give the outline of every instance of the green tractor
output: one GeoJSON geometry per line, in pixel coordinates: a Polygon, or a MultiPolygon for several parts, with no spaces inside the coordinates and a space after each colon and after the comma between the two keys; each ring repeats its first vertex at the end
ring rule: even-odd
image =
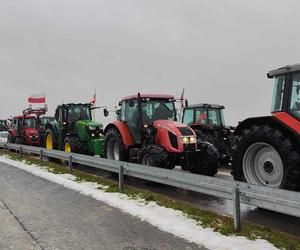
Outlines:
{"type": "Polygon", "coordinates": [[[44,143],[46,149],[50,149],[62,150],[66,152],[70,152],[91,155],[103,156],[104,152],[103,153],[104,138],[102,133],[103,131],[103,125],[100,123],[92,120],[92,110],[98,107],[93,107],[91,103],[84,104],[78,103],[80,104],[69,103],[71,104],[63,104],[58,106],[55,113],[54,120],[46,125],[46,129],[44,143]]]}

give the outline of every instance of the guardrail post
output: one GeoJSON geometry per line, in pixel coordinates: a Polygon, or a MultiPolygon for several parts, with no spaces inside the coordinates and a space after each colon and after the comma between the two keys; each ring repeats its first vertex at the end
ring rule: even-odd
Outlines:
{"type": "Polygon", "coordinates": [[[42,167],[43,161],[43,151],[41,148],[40,153],[40,164],[42,167]]]}
{"type": "Polygon", "coordinates": [[[7,147],[6,143],[4,143],[4,153],[6,153],[6,149],[7,147]]]}
{"type": "Polygon", "coordinates": [[[122,192],[123,191],[124,179],[124,169],[123,165],[120,165],[119,168],[119,192],[122,192]]]}
{"type": "Polygon", "coordinates": [[[240,231],[241,221],[240,202],[240,194],[238,186],[233,189],[233,210],[234,224],[234,228],[236,232],[238,232],[240,231]]]}
{"type": "Polygon", "coordinates": [[[69,173],[73,172],[72,171],[72,156],[70,153],[68,164],[69,169],[69,173]]]}
{"type": "Polygon", "coordinates": [[[20,158],[22,158],[22,152],[23,154],[22,150],[22,146],[20,146],[19,151],[20,158]]]}

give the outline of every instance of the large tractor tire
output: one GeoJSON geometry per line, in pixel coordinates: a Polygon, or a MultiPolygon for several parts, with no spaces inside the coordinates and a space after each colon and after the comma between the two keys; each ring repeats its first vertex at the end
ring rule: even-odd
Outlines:
{"type": "Polygon", "coordinates": [[[232,174],[235,180],[251,183],[251,184],[262,185],[275,188],[280,188],[292,190],[300,190],[300,163],[299,146],[293,144],[290,138],[279,129],[267,124],[263,125],[254,125],[241,131],[240,135],[235,137],[233,141],[233,169],[232,174]]]}
{"type": "Polygon", "coordinates": [[[141,154],[141,158],[140,163],[143,165],[162,168],[168,169],[172,169],[175,167],[171,162],[169,159],[168,153],[166,152],[164,148],[158,145],[148,145],[142,150],[141,154]]]}
{"type": "Polygon", "coordinates": [[[45,133],[45,135],[44,140],[45,140],[44,144],[46,149],[50,150],[57,149],[57,139],[52,129],[48,128],[45,133]]]}
{"type": "Polygon", "coordinates": [[[191,173],[199,174],[209,176],[214,176],[217,174],[219,165],[219,154],[218,150],[214,147],[214,145],[208,142],[204,141],[198,140],[197,144],[197,148],[202,150],[198,154],[197,152],[196,158],[192,163],[189,169],[191,173]]]}
{"type": "Polygon", "coordinates": [[[110,160],[113,160],[124,161],[128,160],[128,154],[126,148],[124,144],[121,136],[117,129],[109,129],[105,135],[104,152],[106,158],[110,160]]]}

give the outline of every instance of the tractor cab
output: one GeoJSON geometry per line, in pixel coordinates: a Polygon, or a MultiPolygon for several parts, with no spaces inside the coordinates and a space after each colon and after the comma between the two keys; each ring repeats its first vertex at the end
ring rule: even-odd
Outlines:
{"type": "Polygon", "coordinates": [[[269,78],[274,78],[275,81],[274,86],[272,106],[272,114],[281,121],[285,124],[289,125],[296,131],[300,134],[300,64],[295,64],[297,65],[286,66],[269,72],[268,75],[269,78]]]}
{"type": "Polygon", "coordinates": [[[125,97],[120,103],[119,120],[125,122],[131,132],[133,139],[136,144],[141,143],[143,135],[146,131],[148,131],[153,127],[153,123],[158,120],[163,120],[176,121],[176,111],[173,96],[165,95],[140,95],[140,97],[137,95],[133,96],[125,97]]]}
{"type": "Polygon", "coordinates": [[[208,128],[213,127],[217,127],[221,128],[226,126],[225,125],[223,110],[226,108],[224,106],[211,104],[195,104],[184,108],[183,115],[183,123],[190,125],[195,124],[207,127],[208,128]]]}

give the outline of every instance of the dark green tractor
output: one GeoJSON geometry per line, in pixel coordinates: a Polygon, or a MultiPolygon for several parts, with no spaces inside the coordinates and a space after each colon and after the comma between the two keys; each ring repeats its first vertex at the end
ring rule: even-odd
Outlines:
{"type": "Polygon", "coordinates": [[[188,105],[184,108],[183,113],[182,122],[188,125],[196,132],[197,138],[210,143],[219,151],[220,157],[219,159],[221,164],[224,166],[231,164],[231,144],[233,137],[233,133],[234,127],[225,125],[223,111],[225,107],[221,105],[209,104],[197,104],[193,105],[188,105]]]}
{"type": "Polygon", "coordinates": [[[66,152],[71,152],[83,154],[103,156],[103,150],[104,138],[102,133],[103,131],[103,124],[92,120],[92,110],[96,108],[92,106],[92,104],[72,104],[65,104],[59,105],[56,109],[54,120],[46,125],[46,129],[44,143],[46,149],[51,149],[62,150],[66,152]]]}

